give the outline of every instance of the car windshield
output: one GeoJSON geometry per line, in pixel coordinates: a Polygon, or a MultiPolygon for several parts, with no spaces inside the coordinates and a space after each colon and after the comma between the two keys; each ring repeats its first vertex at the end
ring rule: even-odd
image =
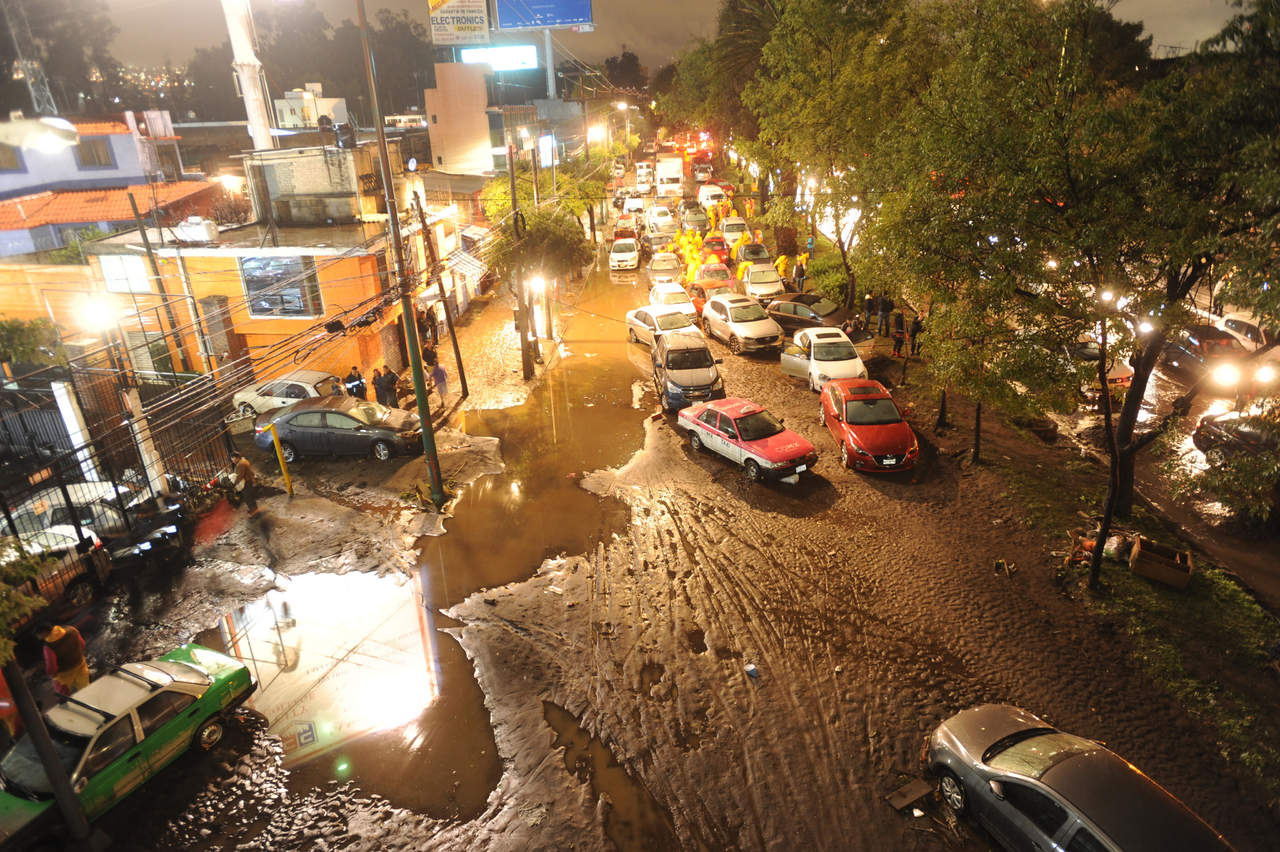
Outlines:
{"type": "Polygon", "coordinates": [[[762,246],[758,244],[747,244],[741,251],[741,257],[748,259],[765,259],[769,257],[768,251],[762,246]]]}
{"type": "Polygon", "coordinates": [[[735,420],[740,438],[745,441],[752,441],[764,439],[782,432],[784,428],[781,422],[768,411],[760,411],[735,420]]]}
{"type": "Polygon", "coordinates": [[[713,238],[705,240],[703,245],[705,249],[716,251],[720,251],[725,249],[725,241],[721,238],[713,238]]]}
{"type": "Polygon", "coordinates": [[[662,258],[654,260],[651,264],[651,268],[655,271],[661,271],[666,272],[673,271],[679,268],[679,263],[671,259],[662,258]]]}
{"type": "Polygon", "coordinates": [[[611,250],[614,253],[634,253],[636,250],[635,242],[630,240],[624,240],[615,242],[611,250]]]}
{"type": "Polygon", "coordinates": [[[855,399],[845,401],[845,422],[855,425],[884,425],[901,422],[901,415],[892,400],[883,398],[870,400],[855,399]]]}
{"type": "Polygon", "coordinates": [[[772,283],[780,280],[780,277],[776,271],[771,268],[767,270],[755,270],[750,273],[750,279],[751,283],[772,283]]]}
{"type": "MultiPolygon", "coordinates": [[[[23,734],[0,762],[0,781],[8,792],[19,797],[31,799],[46,799],[52,796],[52,787],[30,736],[23,734]]],[[[74,771],[89,740],[65,732],[53,725],[49,725],[48,729],[59,761],[69,774],[74,771]]]]}
{"type": "Polygon", "coordinates": [[[818,317],[825,317],[833,313],[838,310],[838,306],[834,303],[825,299],[820,299],[808,306],[818,317]]]}
{"type": "Polygon", "coordinates": [[[337,379],[333,377],[327,377],[313,385],[319,396],[327,396],[336,395],[338,391],[339,383],[337,379]]]}
{"type": "Polygon", "coordinates": [[[679,292],[670,292],[661,294],[659,303],[668,305],[673,304],[684,304],[690,301],[689,296],[684,291],[679,292]]]}
{"type": "Polygon", "coordinates": [[[374,425],[383,421],[390,413],[389,409],[377,403],[369,402],[358,402],[345,412],[365,425],[374,425]]]}
{"type": "Polygon", "coordinates": [[[665,208],[655,208],[651,211],[651,215],[655,218],[666,218],[672,216],[669,210],[665,208]]]}
{"type": "Polygon", "coordinates": [[[666,367],[671,370],[687,370],[707,368],[713,365],[713,359],[709,350],[703,349],[681,349],[673,350],[668,353],[666,367]]]}
{"type": "Polygon", "coordinates": [[[705,271],[703,277],[712,280],[731,280],[731,276],[729,272],[726,268],[713,268],[705,271]]]}
{"type": "Polygon", "coordinates": [[[751,322],[766,319],[767,315],[761,306],[755,303],[751,304],[731,307],[731,320],[735,322],[751,322]]]}
{"type": "Polygon", "coordinates": [[[656,323],[659,330],[667,331],[692,325],[691,320],[683,313],[671,313],[669,314],[663,314],[656,317],[656,323]]]}
{"type": "Polygon", "coordinates": [[[1073,756],[1099,750],[1099,744],[1075,735],[1063,732],[1053,731],[1022,739],[987,760],[988,764],[995,769],[1039,779],[1055,765],[1073,756]]]}
{"type": "Polygon", "coordinates": [[[846,361],[858,358],[856,350],[851,343],[844,341],[837,341],[829,343],[819,343],[814,346],[813,353],[813,359],[817,361],[846,361]]]}

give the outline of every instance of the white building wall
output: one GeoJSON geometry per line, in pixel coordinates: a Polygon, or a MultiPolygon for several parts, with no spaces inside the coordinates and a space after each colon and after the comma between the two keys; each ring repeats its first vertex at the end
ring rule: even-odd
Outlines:
{"type": "Polygon", "coordinates": [[[452,63],[435,64],[436,88],[424,90],[425,110],[435,168],[446,172],[476,175],[493,169],[489,122],[486,112],[488,101],[486,82],[487,66],[452,63]]]}

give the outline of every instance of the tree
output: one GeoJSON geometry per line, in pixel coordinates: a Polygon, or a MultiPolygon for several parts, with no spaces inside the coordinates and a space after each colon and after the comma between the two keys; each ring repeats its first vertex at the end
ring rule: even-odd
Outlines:
{"type": "Polygon", "coordinates": [[[31,594],[30,580],[57,563],[39,554],[31,554],[14,536],[0,537],[0,667],[14,660],[14,635],[17,628],[46,603],[42,597],[31,594]]]}
{"type": "Polygon", "coordinates": [[[51,322],[43,318],[31,320],[13,319],[0,316],[0,360],[15,363],[52,363],[58,360],[58,336],[51,322]]]}
{"type": "Polygon", "coordinates": [[[198,48],[187,66],[186,77],[190,83],[189,104],[199,118],[206,120],[243,120],[245,113],[244,103],[237,94],[232,69],[233,54],[229,40],[212,47],[198,48]]]}
{"type": "Polygon", "coordinates": [[[546,278],[560,278],[576,273],[592,260],[593,249],[576,220],[565,212],[544,208],[528,212],[526,219],[527,225],[522,239],[516,241],[511,226],[503,227],[501,234],[486,253],[485,258],[488,264],[500,277],[512,279],[518,268],[527,276],[539,274],[546,278]]]}
{"type": "Polygon", "coordinates": [[[84,257],[82,247],[85,242],[93,241],[108,236],[108,232],[103,231],[96,227],[91,227],[75,231],[69,244],[61,248],[50,251],[48,257],[50,264],[81,265],[87,262],[84,257]]]}
{"type": "MultiPolygon", "coordinates": [[[[34,43],[22,46],[27,59],[39,61],[46,75],[59,112],[68,114],[109,109],[110,94],[103,82],[109,82],[117,65],[107,47],[118,31],[108,17],[106,5],[102,0],[41,0],[37,3],[28,0],[23,4],[11,4],[9,15],[25,14],[34,43]]],[[[29,96],[20,74],[15,77],[13,45],[8,34],[0,38],[0,91],[4,96],[4,102],[32,114],[29,96]]]]}
{"type": "Polygon", "coordinates": [[[604,63],[604,72],[606,77],[613,86],[623,89],[644,90],[648,84],[647,76],[636,54],[625,49],[625,44],[621,55],[607,58],[604,63]]]}

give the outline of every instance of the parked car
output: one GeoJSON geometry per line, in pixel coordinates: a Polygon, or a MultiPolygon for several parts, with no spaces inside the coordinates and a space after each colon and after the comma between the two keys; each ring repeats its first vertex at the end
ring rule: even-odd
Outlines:
{"type": "Polygon", "coordinates": [[[799,474],[812,468],[817,459],[816,450],[809,441],[784,427],[782,421],[754,402],[740,398],[725,398],[691,406],[678,412],[677,425],[688,431],[690,444],[695,451],[707,448],[742,466],[748,478],[754,481],[776,479],[792,483],[798,482],[799,474]]]}
{"type": "Polygon", "coordinates": [[[811,327],[829,327],[838,328],[855,315],[853,311],[844,308],[816,293],[785,293],[776,297],[766,304],[766,311],[787,331],[792,332],[811,327]]]}
{"type": "Polygon", "coordinates": [[[720,231],[731,251],[733,246],[742,235],[749,232],[745,219],[737,216],[728,216],[721,221],[720,226],[720,231]]]}
{"type": "Polygon", "coordinates": [[[1216,391],[1234,393],[1243,376],[1242,362],[1245,351],[1236,338],[1227,332],[1209,325],[1193,325],[1183,330],[1175,339],[1168,342],[1162,354],[1162,362],[1167,369],[1191,381],[1196,381],[1208,372],[1216,391]]]}
{"type": "MultiPolygon", "coordinates": [[[[77,521],[86,533],[91,533],[109,544],[128,535],[144,507],[151,505],[149,493],[142,491],[135,491],[127,486],[95,481],[66,483],[67,494],[71,497],[71,506],[67,504],[60,487],[56,486],[40,489],[9,510],[16,530],[22,535],[58,527],[74,528],[77,521]]],[[[175,523],[189,532],[195,522],[179,497],[164,497],[156,508],[147,510],[168,523],[175,523]]]]}
{"type": "MultiPolygon", "coordinates": [[[[110,571],[111,564],[101,541],[91,530],[85,530],[85,539],[81,540],[74,525],[59,525],[36,531],[0,538],[0,567],[16,560],[22,552],[32,556],[44,556],[46,564],[39,574],[23,583],[20,588],[26,594],[43,599],[48,609],[59,615],[80,609],[90,603],[110,571]]],[[[32,621],[29,616],[13,624],[14,629],[19,629],[32,621]]]]}
{"type": "Polygon", "coordinates": [[[697,198],[698,202],[705,210],[725,200],[726,196],[722,188],[713,184],[704,183],[698,187],[697,198]]]}
{"type": "Polygon", "coordinates": [[[666,284],[674,284],[678,286],[682,275],[682,266],[677,255],[671,252],[659,252],[654,254],[648,265],[648,273],[651,285],[666,284]]]}
{"type": "MultiPolygon", "coordinates": [[[[1251,315],[1238,313],[1234,313],[1218,318],[1214,324],[1234,337],[1246,351],[1253,351],[1264,346],[1280,341],[1280,330],[1263,326],[1251,315]]],[[[1271,350],[1269,354],[1276,358],[1280,358],[1280,348],[1271,350]]]]}
{"type": "Polygon", "coordinates": [[[734,279],[727,266],[721,263],[704,263],[698,270],[695,276],[695,280],[710,281],[721,281],[731,285],[734,279]]]}
{"type": "Polygon", "coordinates": [[[685,197],[678,203],[678,210],[681,215],[693,211],[702,212],[702,208],[696,199],[685,197]]]}
{"type": "Polygon", "coordinates": [[[342,392],[342,382],[338,377],[322,371],[308,370],[295,370],[277,378],[237,391],[232,398],[233,407],[242,415],[252,416],[270,411],[309,398],[334,395],[342,392]]]}
{"type": "MultiPolygon", "coordinates": [[[[1101,347],[1095,339],[1085,338],[1073,345],[1066,347],[1066,356],[1074,362],[1086,364],[1092,367],[1093,376],[1090,382],[1090,388],[1096,388],[1096,366],[1101,356],[1101,347]]],[[[1107,383],[1110,391],[1120,391],[1131,386],[1134,369],[1126,359],[1116,357],[1109,352],[1107,383]]]]}
{"type": "Polygon", "coordinates": [[[645,234],[641,241],[642,251],[651,256],[656,255],[667,251],[668,246],[672,243],[672,236],[664,232],[651,232],[645,234]]]}
{"type": "Polygon", "coordinates": [[[710,234],[704,240],[702,246],[705,258],[709,261],[712,259],[720,264],[725,264],[729,258],[729,247],[725,239],[722,235],[710,234]]]}
{"type": "Polygon", "coordinates": [[[699,233],[705,232],[709,226],[709,220],[706,214],[700,210],[694,211],[687,211],[681,214],[681,222],[683,230],[693,231],[699,233]]]}
{"type": "Polygon", "coordinates": [[[694,165],[692,172],[694,180],[701,184],[711,179],[713,175],[713,169],[709,163],[698,163],[694,165]]]}
{"type": "Polygon", "coordinates": [[[739,282],[740,292],[761,302],[771,300],[785,293],[785,285],[777,270],[769,263],[750,263],[744,272],[739,282]]]}
{"type": "MultiPolygon", "coordinates": [[[[45,724],[86,816],[94,821],[192,747],[207,752],[221,740],[228,717],[257,687],[247,668],[238,660],[190,643],[156,659],[119,666],[44,712],[45,724]]],[[[34,848],[39,843],[58,843],[62,822],[53,799],[53,789],[29,734],[21,735],[0,762],[0,840],[8,848],[34,848]]]]}
{"type": "Polygon", "coordinates": [[[274,423],[279,436],[281,451],[287,463],[308,455],[342,455],[371,456],[382,462],[393,456],[420,449],[422,437],[418,414],[350,397],[326,397],[303,401],[268,415],[260,415],[255,424],[255,444],[264,451],[273,450],[273,441],[268,426],[274,423]]]}
{"type": "Polygon", "coordinates": [[[646,228],[654,231],[663,230],[663,226],[672,224],[674,220],[670,209],[664,205],[658,204],[654,204],[646,210],[645,221],[646,228]]]}
{"type": "Polygon", "coordinates": [[[1217,832],[1144,773],[1097,742],[1058,730],[1028,712],[1006,705],[984,705],[958,713],[940,724],[926,741],[925,761],[938,778],[942,799],[957,815],[970,814],[1008,850],[1051,850],[1125,852],[1227,852],[1231,848],[1217,832]]]}
{"type": "Polygon", "coordinates": [[[647,192],[642,192],[639,183],[636,189],[624,200],[623,209],[623,213],[639,215],[645,210],[646,204],[644,196],[647,192]]]}
{"type": "Polygon", "coordinates": [[[627,170],[625,161],[621,160],[615,160],[612,165],[611,169],[612,177],[619,178],[625,176],[627,170]]]}
{"type": "Polygon", "coordinates": [[[732,295],[731,280],[699,279],[689,286],[689,291],[692,303],[700,318],[707,300],[719,295],[732,295]]]}
{"type": "Polygon", "coordinates": [[[619,216],[614,225],[615,233],[619,230],[631,231],[635,234],[639,234],[642,229],[642,222],[639,216],[630,213],[619,216]]]}
{"type": "Polygon", "coordinates": [[[1203,416],[1192,434],[1193,444],[1206,455],[1211,451],[1217,450],[1225,456],[1244,454],[1255,455],[1280,449],[1280,424],[1268,423],[1251,409],[1203,416]]]}
{"type": "Polygon", "coordinates": [[[627,237],[615,240],[610,249],[609,256],[609,270],[634,270],[638,268],[640,263],[640,244],[635,238],[627,237]]]}
{"type": "Polygon", "coordinates": [[[767,248],[762,243],[754,242],[747,242],[737,247],[732,253],[734,262],[740,266],[744,264],[750,265],[755,264],[772,264],[772,257],[767,248]]]}
{"type": "Polygon", "coordinates": [[[632,189],[625,187],[621,187],[616,192],[612,202],[614,209],[621,211],[624,207],[626,201],[632,194],[632,189]]]}
{"type": "Polygon", "coordinates": [[[724,382],[716,366],[721,362],[713,357],[703,335],[673,331],[657,335],[652,347],[653,375],[656,393],[664,410],[675,411],[697,401],[725,398],[724,382]]]}
{"type": "Polygon", "coordinates": [[[859,379],[867,377],[867,370],[850,339],[841,330],[825,328],[803,329],[794,335],[792,343],[783,346],[780,356],[780,366],[784,375],[804,379],[811,390],[817,391],[827,382],[833,379],[859,379]]]}
{"type": "Polygon", "coordinates": [[[881,472],[911,469],[919,456],[918,440],[888,391],[878,382],[864,378],[830,380],[822,386],[820,397],[820,419],[838,444],[842,466],[865,472],[881,472]]]}
{"type": "Polygon", "coordinates": [[[697,320],[698,312],[685,288],[676,283],[663,283],[652,286],[649,295],[649,304],[674,307],[682,311],[693,320],[697,320]]]}
{"type": "Polygon", "coordinates": [[[694,334],[701,338],[701,333],[697,328],[691,316],[678,306],[655,305],[643,306],[629,311],[626,315],[628,338],[631,342],[641,342],[652,346],[656,337],[664,334],[677,332],[694,334]]]}
{"type": "Polygon", "coordinates": [[[722,340],[734,354],[778,347],[783,339],[781,327],[769,317],[759,303],[748,297],[739,295],[722,295],[708,299],[703,309],[702,315],[704,326],[708,334],[722,340]]]}

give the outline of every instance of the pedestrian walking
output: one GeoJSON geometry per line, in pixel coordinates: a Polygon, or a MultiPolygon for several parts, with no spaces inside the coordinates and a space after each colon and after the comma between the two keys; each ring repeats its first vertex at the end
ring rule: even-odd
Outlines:
{"type": "Polygon", "coordinates": [[[44,644],[43,652],[47,674],[53,679],[55,691],[66,697],[90,684],[90,674],[84,654],[85,642],[76,627],[69,625],[58,625],[48,621],[41,621],[36,628],[36,634],[44,644]]]}
{"type": "Polygon", "coordinates": [[[385,391],[385,400],[382,404],[390,408],[396,408],[398,404],[396,393],[396,388],[399,381],[399,376],[388,365],[384,364],[383,373],[383,384],[385,391]]]}
{"type": "Polygon", "coordinates": [[[912,320],[909,329],[910,351],[911,356],[918,356],[919,352],[919,348],[918,337],[923,328],[923,321],[920,315],[916,314],[912,320]]]}
{"type": "Polygon", "coordinates": [[[889,298],[887,292],[882,291],[878,301],[878,310],[877,333],[878,336],[888,337],[890,332],[889,323],[889,318],[894,306],[893,300],[889,298]]]}
{"type": "Polygon", "coordinates": [[[250,515],[255,514],[258,510],[258,505],[256,499],[256,474],[249,460],[238,451],[233,451],[231,457],[233,465],[232,481],[236,499],[248,508],[250,515]]]}
{"type": "Polygon", "coordinates": [[[353,365],[349,373],[344,380],[344,386],[349,396],[355,397],[361,399],[367,399],[367,389],[365,381],[360,372],[359,367],[353,365]]]}
{"type": "Polygon", "coordinates": [[[895,357],[902,357],[902,351],[906,336],[905,323],[905,317],[902,311],[895,311],[892,316],[892,328],[893,350],[892,355],[895,357]]]}
{"type": "Polygon", "coordinates": [[[807,276],[807,254],[799,256],[793,271],[793,276],[797,292],[803,293],[805,280],[807,276]]]}
{"type": "Polygon", "coordinates": [[[436,349],[435,343],[431,341],[427,341],[422,348],[422,359],[424,364],[430,369],[435,367],[438,363],[438,355],[436,349]]]}
{"type": "Polygon", "coordinates": [[[864,297],[863,306],[863,328],[869,330],[871,316],[875,309],[877,302],[872,292],[868,291],[864,297]]]}

